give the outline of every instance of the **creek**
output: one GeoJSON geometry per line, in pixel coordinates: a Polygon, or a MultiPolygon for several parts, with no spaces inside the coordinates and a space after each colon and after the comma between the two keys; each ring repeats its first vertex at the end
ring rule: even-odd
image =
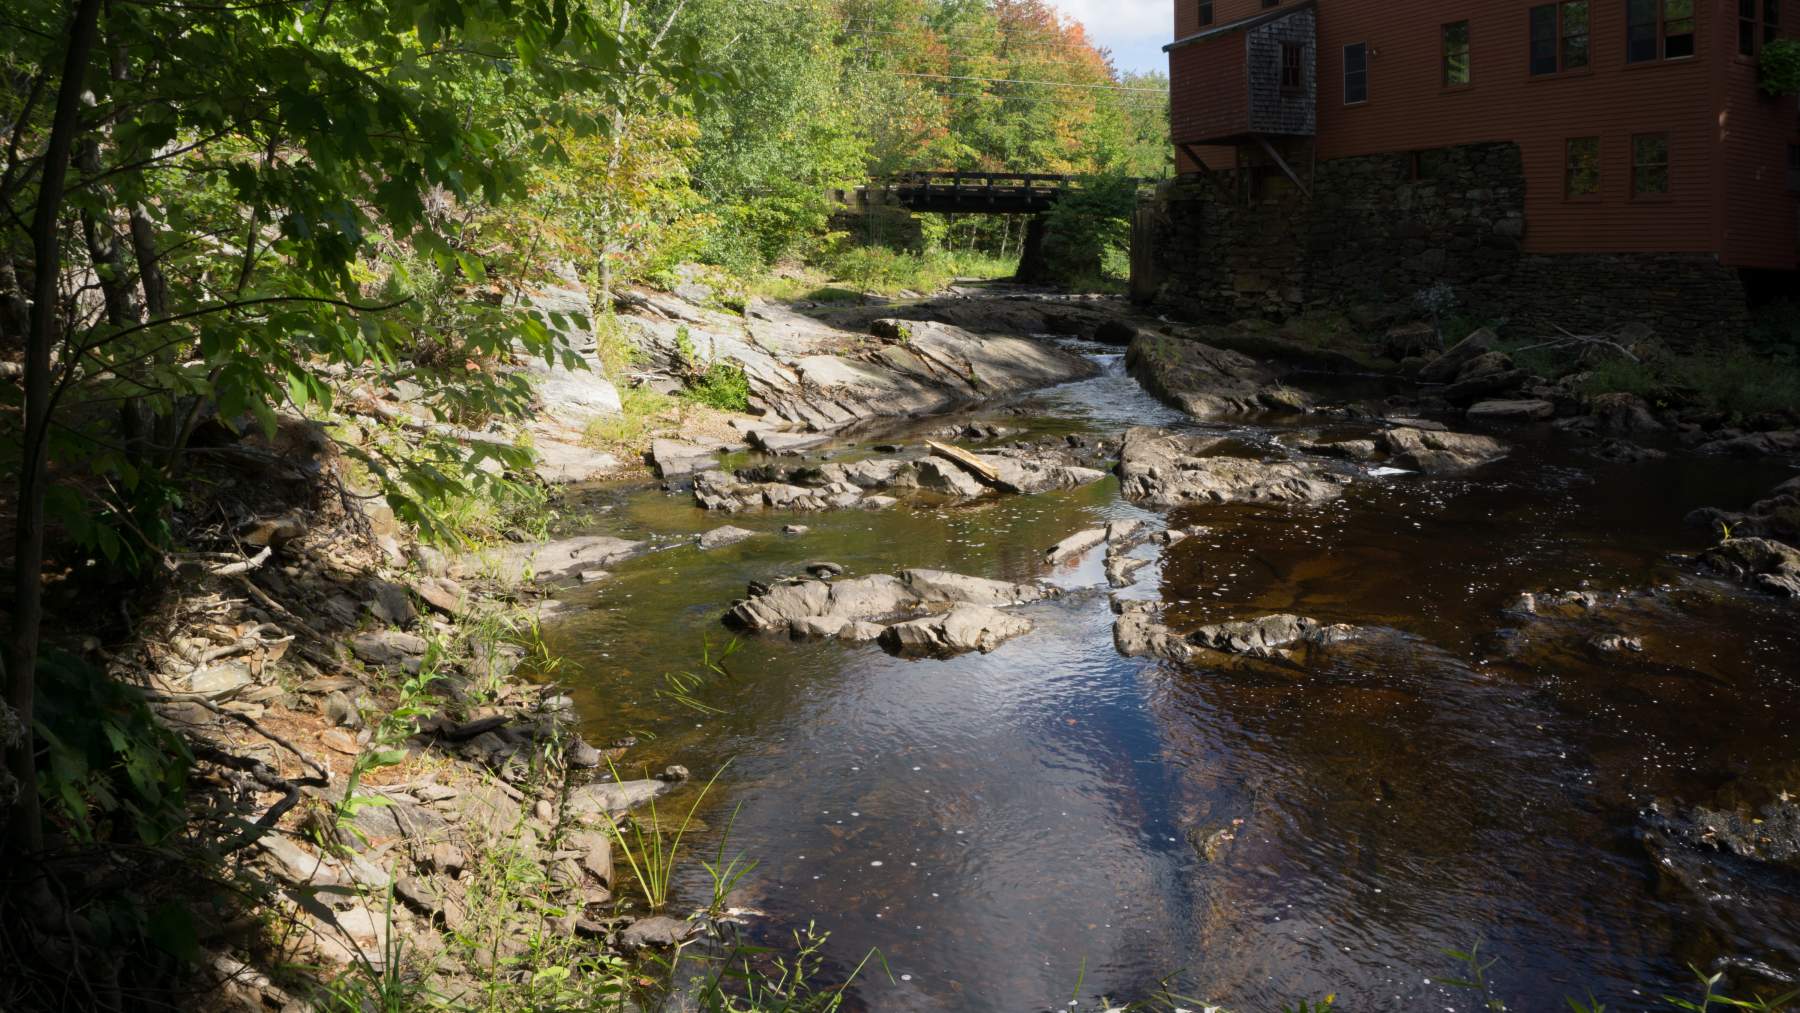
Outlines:
{"type": "MultiPolygon", "coordinates": [[[[1179,993],[1248,1012],[1334,992],[1349,1010],[1475,1009],[1476,998],[1441,981],[1466,971],[1442,952],[1479,943],[1498,991],[1515,1010],[1550,1010],[1591,991],[1611,1008],[1645,1006],[1721,957],[1800,971],[1800,891],[1743,898],[1723,908],[1672,882],[1642,842],[1642,810],[1655,801],[1756,806],[1800,785],[1800,642],[1791,605],[1699,579],[1675,554],[1705,548],[1710,535],[1681,523],[1694,506],[1745,503],[1793,473],[1791,467],[1671,453],[1667,459],[1620,466],[1588,458],[1545,428],[1499,430],[1512,456],[1466,477],[1375,474],[1359,464],[1346,497],[1322,509],[1196,506],[1170,512],[1168,526],[1205,525],[1205,533],[1163,549],[1121,596],[1164,600],[1172,627],[1290,612],[1374,631],[1353,645],[1293,663],[1191,669],[1118,655],[1099,550],[1052,571],[1043,549],[1110,518],[1165,519],[1120,501],[1115,478],[1074,490],[953,504],[915,498],[883,512],[708,514],[684,496],[641,483],[600,488],[591,531],[653,541],[663,548],[615,567],[611,580],[567,595],[578,608],[545,632],[596,744],[633,736],[632,769],[684,763],[700,782],[729,761],[684,849],[706,856],[730,823],[729,848],[759,862],[733,895],[755,941],[782,945],[810,924],[826,933],[827,978],[878,948],[891,972],[866,968],[851,990],[857,1004],[877,1010],[1023,1010],[1065,1006],[1073,995],[1142,999],[1169,978],[1179,993]],[[692,695],[717,713],[674,702],[666,673],[700,670],[733,639],[719,618],[752,580],[773,580],[814,559],[841,564],[849,576],[921,567],[1064,587],[1060,599],[1021,607],[1037,628],[988,655],[903,661],[876,646],[749,636],[692,695]],[[1636,620],[1642,653],[1568,649],[1558,637],[1508,634],[1534,622],[1508,609],[1521,593],[1574,589],[1656,591],[1636,620]],[[734,546],[702,552],[692,536],[728,522],[760,533],[734,546]]],[[[1115,436],[1136,423],[1225,434],[1253,449],[1303,434],[1359,432],[1355,424],[1309,414],[1202,424],[1159,405],[1124,374],[1115,349],[1074,345],[1102,365],[1101,375],[944,417],[864,428],[824,451],[854,454],[961,420],[992,422],[1024,435],[1115,436]]],[[[693,861],[677,873],[677,908],[706,905],[709,879],[693,861]]],[[[1380,399],[1378,383],[1314,387],[1323,404],[1380,399]]],[[[694,781],[662,810],[686,809],[694,781]]]]}

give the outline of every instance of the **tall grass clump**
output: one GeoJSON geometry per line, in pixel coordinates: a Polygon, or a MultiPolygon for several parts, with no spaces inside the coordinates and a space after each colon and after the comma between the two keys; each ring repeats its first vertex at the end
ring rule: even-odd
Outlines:
{"type": "MultiPolygon", "coordinates": [[[[695,815],[719,777],[726,770],[727,762],[704,784],[671,836],[660,817],[653,797],[647,805],[648,819],[629,817],[622,822],[608,813],[604,814],[610,835],[630,869],[646,904],[651,911],[658,912],[666,909],[673,875],[680,855],[683,840],[694,821],[695,815]]],[[[616,768],[613,776],[618,779],[616,768]]]]}

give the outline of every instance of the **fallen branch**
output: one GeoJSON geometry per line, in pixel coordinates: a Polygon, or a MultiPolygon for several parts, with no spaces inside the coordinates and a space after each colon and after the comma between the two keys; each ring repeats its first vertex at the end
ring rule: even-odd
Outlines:
{"type": "Polygon", "coordinates": [[[348,405],[351,411],[360,414],[371,415],[398,423],[403,429],[467,443],[471,442],[510,448],[515,446],[513,439],[504,436],[478,432],[442,423],[420,421],[402,410],[378,401],[368,400],[348,405]]]}
{"type": "Polygon", "coordinates": [[[259,568],[266,563],[272,554],[272,547],[265,546],[256,556],[233,563],[226,564],[211,568],[208,572],[210,576],[221,577],[229,577],[245,575],[259,568]]]}
{"type": "Polygon", "coordinates": [[[999,482],[1000,476],[996,469],[982,461],[975,455],[960,448],[930,440],[925,440],[927,445],[933,454],[949,459],[972,472],[990,484],[999,482]]]}
{"type": "Polygon", "coordinates": [[[1641,363],[1641,358],[1608,335],[1582,335],[1571,332],[1559,325],[1552,325],[1562,333],[1563,337],[1544,342],[1516,350],[1515,354],[1547,348],[1560,348],[1575,344],[1591,347],[1608,347],[1618,352],[1634,363],[1641,363]]]}
{"type": "Polygon", "coordinates": [[[283,778],[261,761],[228,753],[210,745],[198,744],[193,747],[193,754],[197,758],[249,774],[258,784],[271,791],[281,792],[284,796],[239,834],[221,846],[221,853],[231,853],[252,843],[272,829],[278,821],[300,801],[302,787],[329,787],[329,777],[316,777],[291,780],[283,778]]]}
{"type": "Polygon", "coordinates": [[[195,704],[219,716],[243,724],[252,731],[293,753],[303,765],[311,769],[323,780],[317,787],[329,786],[330,770],[313,761],[309,756],[283,737],[263,727],[248,715],[225,709],[200,694],[174,693],[156,690],[142,690],[146,699],[156,702],[185,703],[195,704]]]}

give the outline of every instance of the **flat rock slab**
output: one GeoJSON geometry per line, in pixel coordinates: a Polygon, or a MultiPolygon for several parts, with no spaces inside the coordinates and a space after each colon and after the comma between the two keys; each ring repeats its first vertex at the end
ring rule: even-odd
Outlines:
{"type": "Polygon", "coordinates": [[[1279,385],[1275,373],[1247,355],[1214,347],[1199,341],[1155,333],[1140,333],[1129,345],[1126,355],[1127,370],[1152,396],[1192,416],[1206,418],[1268,410],[1302,410],[1309,404],[1302,393],[1279,385]]]}
{"type": "Polygon", "coordinates": [[[934,605],[976,604],[994,607],[1022,604],[1053,596],[1053,591],[1039,584],[1017,584],[921,568],[896,575],[871,575],[838,581],[799,579],[770,586],[752,585],[750,597],[734,606],[722,619],[728,626],[758,632],[783,632],[802,637],[840,636],[853,624],[890,616],[903,616],[934,605]]]}
{"type": "Polygon", "coordinates": [[[1262,461],[1214,454],[1221,441],[1149,427],[1134,427],[1126,433],[1119,466],[1122,493],[1128,501],[1160,508],[1190,504],[1244,502],[1278,504],[1313,505],[1334,501],[1342,495],[1343,481],[1311,463],[1262,461]]]}
{"type": "Polygon", "coordinates": [[[1476,402],[1467,410],[1467,417],[1473,421],[1499,421],[1518,422],[1543,421],[1554,417],[1556,410],[1552,402],[1536,399],[1517,400],[1492,400],[1476,402]]]}
{"type": "Polygon", "coordinates": [[[943,657],[974,651],[990,653],[1006,641],[1030,632],[1033,626],[1030,620],[983,605],[959,604],[944,613],[888,626],[879,636],[880,645],[891,653],[904,657],[929,656],[943,657]]]}
{"type": "Polygon", "coordinates": [[[757,532],[730,525],[726,525],[701,534],[696,540],[699,547],[705,551],[724,547],[742,542],[758,536],[757,532]]]}
{"type": "Polygon", "coordinates": [[[717,458],[713,450],[687,442],[668,439],[655,439],[647,453],[648,462],[658,476],[666,479],[681,477],[712,469],[717,467],[717,458]]]}
{"type": "Polygon", "coordinates": [[[751,445],[765,453],[780,455],[794,455],[822,446],[830,441],[830,435],[819,433],[791,432],[772,430],[753,430],[748,434],[751,445]]]}
{"type": "Polygon", "coordinates": [[[608,536],[588,535],[542,543],[528,543],[504,546],[500,549],[478,554],[471,564],[476,573],[490,570],[500,579],[510,581],[530,579],[546,583],[578,581],[583,572],[600,570],[636,555],[645,549],[645,544],[608,536]]]}
{"type": "Polygon", "coordinates": [[[1381,433],[1381,441],[1395,465],[1434,475],[1465,473],[1505,457],[1509,450],[1499,441],[1485,436],[1410,428],[1397,428],[1381,433]]]}
{"type": "Polygon", "coordinates": [[[617,816],[646,803],[670,790],[671,784],[653,778],[627,781],[584,784],[569,790],[564,807],[579,815],[598,816],[602,814],[617,816]]]}
{"type": "Polygon", "coordinates": [[[1107,541],[1107,529],[1097,528],[1082,531],[1068,537],[1046,550],[1046,560],[1051,566],[1079,556],[1107,541]]]}
{"type": "Polygon", "coordinates": [[[628,952],[647,948],[668,948],[676,946],[690,937],[698,930],[693,923],[666,916],[658,915],[632,922],[619,936],[619,945],[628,952]]]}

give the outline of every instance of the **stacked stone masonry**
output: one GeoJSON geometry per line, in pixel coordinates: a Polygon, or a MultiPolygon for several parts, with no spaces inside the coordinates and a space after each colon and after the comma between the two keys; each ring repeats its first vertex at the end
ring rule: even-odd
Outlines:
{"type": "Polygon", "coordinates": [[[1458,314],[1507,321],[1516,329],[1594,332],[1642,321],[1678,343],[1741,326],[1745,311],[1744,290],[1736,273],[1709,254],[1526,254],[1525,184],[1519,150],[1513,143],[1493,143],[1322,161],[1315,166],[1310,199],[1296,187],[1264,172],[1258,195],[1247,204],[1229,198],[1226,187],[1187,178],[1165,186],[1157,196],[1148,231],[1154,300],[1203,319],[1286,318],[1310,310],[1335,310],[1371,320],[1415,316],[1414,294],[1441,283],[1454,287],[1458,314]]]}

